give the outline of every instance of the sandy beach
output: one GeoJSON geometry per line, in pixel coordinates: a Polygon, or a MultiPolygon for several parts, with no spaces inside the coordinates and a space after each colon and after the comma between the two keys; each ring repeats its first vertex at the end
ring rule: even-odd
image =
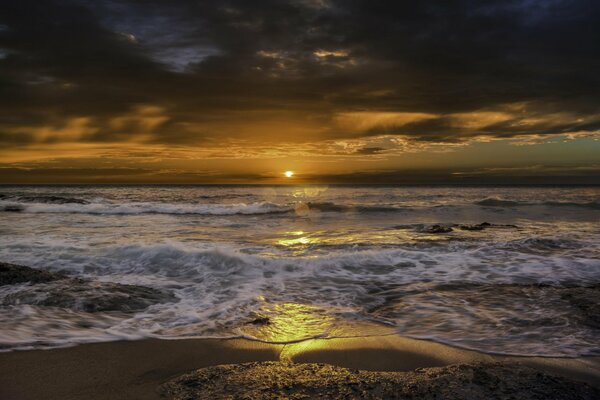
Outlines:
{"type": "Polygon", "coordinates": [[[337,366],[370,371],[411,371],[417,368],[441,367],[453,364],[463,364],[504,362],[510,365],[517,363],[547,373],[586,383],[600,389],[600,357],[567,358],[511,357],[494,356],[455,348],[427,341],[409,339],[396,336],[378,336],[341,339],[317,339],[286,345],[276,345],[239,339],[225,340],[202,339],[125,341],[82,345],[68,348],[46,350],[16,351],[0,354],[0,398],[14,400],[45,399],[160,399],[163,384],[183,374],[205,367],[227,364],[236,364],[260,361],[281,361],[285,363],[325,363],[337,366]]]}

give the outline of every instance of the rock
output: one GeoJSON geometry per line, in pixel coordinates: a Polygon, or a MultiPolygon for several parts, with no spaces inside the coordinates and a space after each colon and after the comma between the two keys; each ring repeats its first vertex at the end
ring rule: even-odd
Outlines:
{"type": "Polygon", "coordinates": [[[501,228],[517,228],[517,226],[516,225],[508,224],[492,224],[487,222],[483,222],[483,223],[473,225],[471,224],[458,225],[461,230],[476,231],[480,231],[490,227],[501,228]]]}
{"type": "Polygon", "coordinates": [[[581,323],[595,329],[600,329],[600,285],[596,285],[591,287],[584,287],[566,288],[561,291],[561,298],[568,301],[579,313],[581,323]]]}
{"type": "Polygon", "coordinates": [[[285,398],[302,399],[306,398],[335,399],[379,399],[384,398],[437,400],[462,399],[481,400],[488,399],[519,399],[528,400],[539,399],[590,400],[600,398],[600,390],[586,384],[547,374],[518,364],[484,363],[453,365],[440,368],[423,368],[410,372],[382,372],[360,371],[323,364],[297,364],[286,362],[255,362],[246,364],[224,365],[204,368],[177,378],[161,386],[160,390],[164,396],[173,400],[183,400],[220,398],[237,399],[276,399],[285,398]]]}
{"type": "Polygon", "coordinates": [[[444,226],[436,224],[429,227],[425,229],[425,232],[435,234],[444,233],[448,233],[453,231],[454,230],[450,227],[444,226]]]}
{"type": "Polygon", "coordinates": [[[270,323],[270,319],[267,317],[259,317],[247,323],[254,325],[266,325],[270,323]]]}
{"type": "Polygon", "coordinates": [[[29,267],[0,262],[0,286],[6,285],[10,285],[29,282],[34,284],[37,283],[42,283],[49,282],[65,278],[65,275],[44,270],[31,268],[29,267]]]}
{"type": "Polygon", "coordinates": [[[63,274],[12,264],[0,262],[0,285],[11,285],[30,282],[32,285],[6,295],[1,301],[4,306],[12,305],[27,304],[39,306],[58,307],[87,312],[118,311],[124,312],[137,311],[158,303],[178,301],[176,297],[170,292],[142,286],[121,284],[110,282],[95,282],[77,278],[71,278],[63,274]]]}
{"type": "Polygon", "coordinates": [[[109,282],[93,282],[80,279],[67,279],[65,280],[32,286],[18,292],[8,294],[3,300],[3,305],[10,305],[27,304],[39,306],[56,307],[71,309],[76,311],[93,312],[103,312],[112,311],[129,312],[142,310],[154,304],[168,302],[173,302],[178,299],[170,292],[142,286],[121,284],[109,282]]]}
{"type": "Polygon", "coordinates": [[[485,224],[467,225],[461,225],[458,227],[462,230],[475,231],[479,231],[483,230],[487,227],[491,225],[490,224],[484,223],[485,224]],[[483,225],[486,224],[488,225],[483,225]]]}

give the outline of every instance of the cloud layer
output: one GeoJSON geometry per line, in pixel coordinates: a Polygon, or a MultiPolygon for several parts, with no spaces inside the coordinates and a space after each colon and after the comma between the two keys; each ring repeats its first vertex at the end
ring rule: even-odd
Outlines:
{"type": "Polygon", "coordinates": [[[600,3],[586,0],[458,0],[406,1],[328,0],[204,1],[112,0],[104,1],[66,0],[22,0],[0,4],[0,147],[5,163],[29,162],[60,157],[97,157],[106,151],[145,152],[152,158],[170,158],[173,152],[194,158],[358,157],[375,160],[415,151],[446,151],[473,143],[500,140],[531,143],[558,138],[600,137],[600,3]]]}

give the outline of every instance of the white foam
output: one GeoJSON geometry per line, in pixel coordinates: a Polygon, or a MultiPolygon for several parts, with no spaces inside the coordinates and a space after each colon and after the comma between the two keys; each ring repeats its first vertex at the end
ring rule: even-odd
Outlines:
{"type": "MultiPolygon", "coordinates": [[[[236,196],[246,196],[247,203],[205,203],[206,199],[227,198],[228,189],[162,189],[157,194],[154,188],[92,189],[84,195],[72,188],[57,194],[86,200],[89,204],[0,201],[0,206],[17,205],[24,209],[18,213],[0,213],[0,261],[65,271],[88,279],[146,286],[172,291],[180,301],[161,303],[131,315],[93,314],[25,305],[4,307],[0,313],[0,344],[19,347],[38,347],[127,338],[229,337],[242,334],[264,339],[260,328],[249,334],[243,325],[259,314],[278,319],[282,304],[314,307],[317,319],[307,314],[315,335],[339,335],[343,321],[371,320],[395,326],[398,332],[483,350],[497,333],[491,327],[476,324],[490,311],[456,298],[444,297],[439,285],[540,285],[587,285],[600,283],[600,236],[596,209],[572,204],[594,204],[593,193],[570,191],[559,196],[511,190],[501,198],[489,188],[475,190],[425,189],[330,189],[313,198],[278,193],[267,196],[259,188],[237,189],[236,196]],[[434,235],[421,228],[433,224],[477,224],[485,221],[495,225],[480,231],[455,230],[447,234],[434,235]],[[496,206],[483,207],[475,203],[486,198],[519,202],[515,207],[489,201],[496,206]],[[298,202],[304,202],[314,214],[300,215],[292,211],[298,202]],[[560,210],[543,202],[549,197],[561,202],[560,210]],[[321,316],[333,325],[320,329],[321,316]],[[268,219],[269,213],[282,214],[268,219]],[[167,215],[191,215],[176,218],[167,215]]],[[[548,329],[525,329],[494,346],[500,351],[545,355],[577,355],[599,346],[581,326],[558,327],[550,324],[548,329]],[[552,343],[546,350],[539,343],[552,343]],[[558,339],[571,334],[569,341],[558,339]]],[[[549,310],[505,306],[509,299],[499,299],[500,307],[489,315],[510,325],[511,317],[518,323],[520,314],[553,315],[549,310]]],[[[26,286],[0,287],[0,303],[9,290],[27,290],[26,286]]]]}
{"type": "Polygon", "coordinates": [[[0,209],[12,209],[17,208],[26,213],[72,213],[113,215],[134,214],[188,214],[211,215],[233,215],[237,214],[248,215],[255,215],[275,213],[283,213],[291,211],[290,207],[267,202],[228,204],[174,204],[150,202],[136,202],[119,204],[103,203],[77,204],[22,203],[10,201],[0,201],[0,209]]]}

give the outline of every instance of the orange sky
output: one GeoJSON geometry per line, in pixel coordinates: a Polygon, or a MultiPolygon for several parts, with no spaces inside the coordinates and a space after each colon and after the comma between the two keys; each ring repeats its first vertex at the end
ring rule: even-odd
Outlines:
{"type": "Polygon", "coordinates": [[[597,75],[599,30],[586,1],[560,2],[470,2],[467,8],[447,1],[386,3],[298,0],[253,3],[242,1],[135,1],[93,2],[84,0],[35,2],[26,0],[5,5],[0,13],[0,183],[453,183],[457,182],[600,183],[600,82],[597,75]],[[293,169],[297,175],[285,180],[282,173],[293,169]]]}

